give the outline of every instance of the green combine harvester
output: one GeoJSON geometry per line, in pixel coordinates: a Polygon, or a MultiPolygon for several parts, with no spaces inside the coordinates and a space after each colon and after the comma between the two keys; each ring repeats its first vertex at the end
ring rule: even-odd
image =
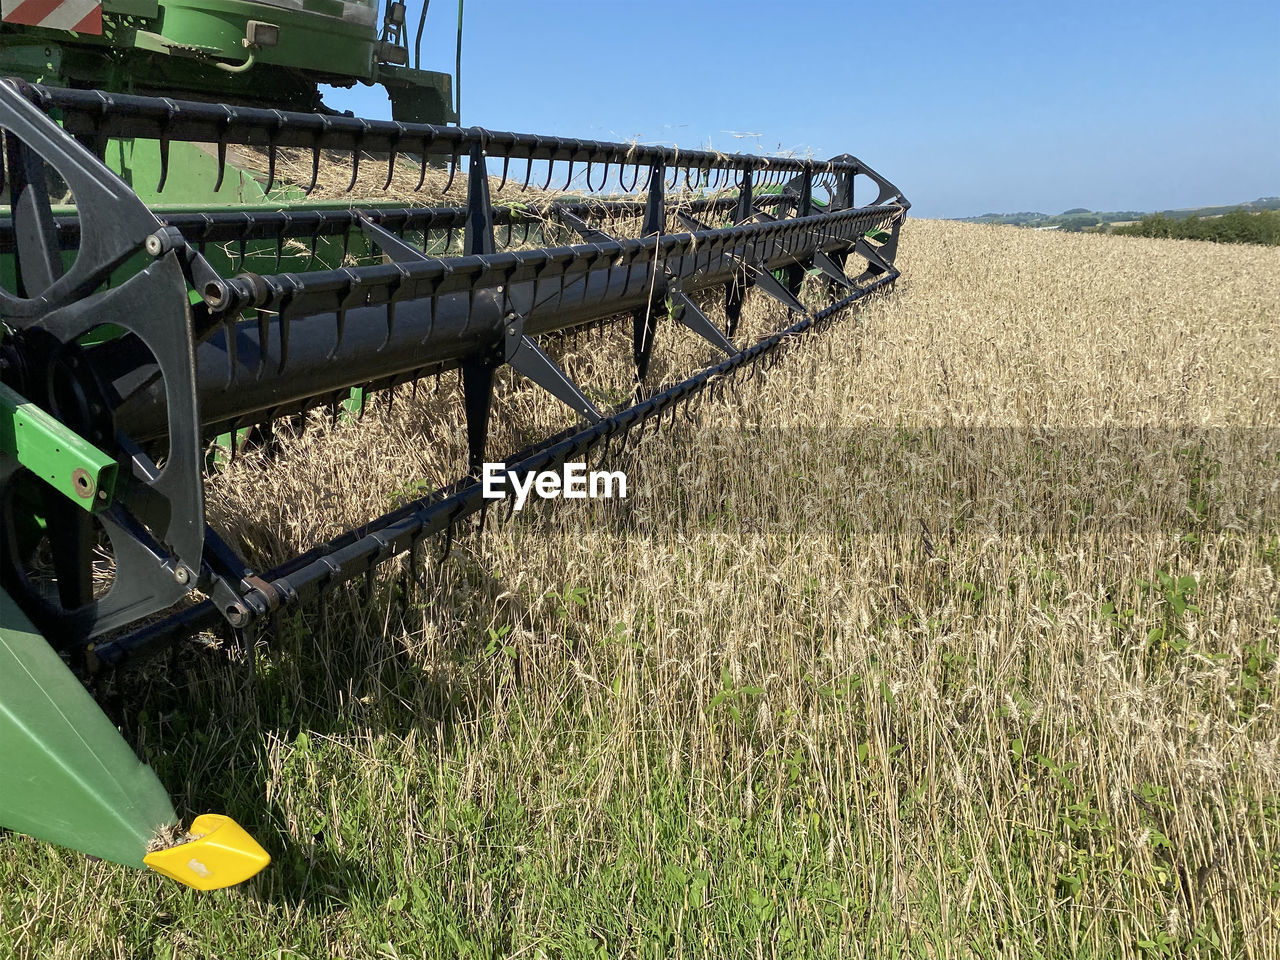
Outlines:
{"type": "Polygon", "coordinates": [[[516,475],[553,468],[622,442],[639,427],[836,320],[858,301],[893,284],[899,229],[910,205],[893,183],[847,153],[828,161],[642,146],[458,127],[462,3],[454,75],[419,69],[428,3],[409,11],[400,0],[0,0],[0,128],[4,133],[0,224],[0,827],[211,890],[241,882],[269,864],[269,854],[232,819],[205,813],[184,830],[165,789],[87,692],[84,682],[211,629],[241,642],[389,561],[418,563],[426,542],[486,508],[481,483],[496,370],[508,364],[571,410],[575,425],[503,460],[516,475]],[[457,482],[353,529],[271,570],[254,569],[205,522],[204,479],[214,449],[233,455],[247,436],[269,444],[274,423],[319,406],[354,417],[370,397],[457,371],[470,454],[457,482]],[[546,339],[605,323],[628,325],[636,368],[629,401],[602,411],[542,348],[546,339]],[[722,359],[659,393],[646,387],[651,348],[667,320],[705,341],[722,359]],[[358,119],[326,108],[321,86],[381,85],[389,99],[391,120],[358,119]],[[350,191],[371,167],[384,182],[437,183],[449,204],[358,198],[350,191]],[[737,329],[745,298],[759,294],[786,306],[788,325],[747,345],[737,329]],[[349,193],[334,201],[311,197],[323,162],[350,169],[349,193]],[[522,202],[495,205],[490,190],[519,189],[522,202]],[[709,298],[723,298],[724,324],[704,313],[709,298]],[[286,155],[311,175],[281,176],[286,155]]]}

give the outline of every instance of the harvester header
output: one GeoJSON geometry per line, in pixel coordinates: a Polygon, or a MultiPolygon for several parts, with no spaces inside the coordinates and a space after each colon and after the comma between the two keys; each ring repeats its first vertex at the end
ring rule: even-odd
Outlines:
{"type": "MultiPolygon", "coordinates": [[[[31,82],[31,76],[0,81],[6,207],[0,217],[0,640],[0,753],[17,775],[0,780],[0,825],[136,867],[145,864],[202,889],[236,882],[263,867],[268,855],[231,820],[206,814],[173,844],[147,851],[178,819],[164,792],[80,683],[209,628],[246,637],[396,557],[415,565],[427,541],[485,508],[479,469],[487,457],[495,372],[507,365],[568,407],[575,425],[503,460],[516,475],[556,468],[625,441],[631,432],[837,319],[858,301],[893,284],[899,230],[910,204],[894,184],[851,154],[825,160],[700,151],[503,132],[405,119],[375,120],[333,114],[293,97],[267,107],[262,88],[235,103],[31,82]],[[247,438],[270,444],[273,424],[317,406],[357,415],[370,397],[457,371],[469,454],[456,481],[266,571],[240,555],[205,521],[204,490],[211,443],[232,456],[247,438]],[[602,324],[627,325],[635,374],[613,407],[592,399],[547,353],[548,339],[602,324]],[[654,342],[677,325],[708,343],[720,359],[656,393],[647,385],[654,342]],[[739,325],[746,297],[769,297],[790,315],[784,327],[748,343],[739,325]]],[[[370,30],[374,3],[189,3],[105,2],[104,37],[128,37],[120,56],[171,56],[184,90],[241,76],[226,67],[243,19],[254,71],[288,66],[290,29],[370,30]],[[231,25],[201,32],[206,50],[177,26],[207,16],[231,25]],[[275,45],[253,23],[279,26],[275,45]]],[[[375,47],[358,54],[345,77],[385,82],[403,68],[383,45],[404,44],[404,5],[391,4],[375,47]]]]}

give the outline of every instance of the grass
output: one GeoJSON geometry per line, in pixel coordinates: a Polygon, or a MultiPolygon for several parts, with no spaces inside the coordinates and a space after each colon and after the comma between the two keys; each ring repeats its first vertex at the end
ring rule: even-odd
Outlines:
{"type": "MultiPolygon", "coordinates": [[[[208,896],[15,836],[0,837],[0,955],[19,957],[1225,957],[1270,958],[1280,953],[1280,730],[1274,708],[1280,671],[1280,354],[1280,251],[909,221],[897,291],[614,461],[632,476],[632,498],[539,506],[456,541],[446,560],[394,572],[291,620],[273,643],[239,651],[206,639],[99,692],[186,812],[229,812],[273,852],[274,866],[245,887],[208,896]]],[[[457,473],[463,461],[456,385],[450,380],[347,424],[315,417],[274,462],[248,455],[209,485],[212,519],[265,566],[457,473]]],[[[621,330],[558,348],[565,365],[603,399],[627,382],[627,338],[621,330]]],[[[565,424],[554,404],[507,377],[497,405],[499,451],[565,424]]],[[[667,380],[704,363],[708,348],[664,323],[654,371],[667,380]]],[[[778,310],[752,294],[749,335],[780,325],[778,310]]]]}

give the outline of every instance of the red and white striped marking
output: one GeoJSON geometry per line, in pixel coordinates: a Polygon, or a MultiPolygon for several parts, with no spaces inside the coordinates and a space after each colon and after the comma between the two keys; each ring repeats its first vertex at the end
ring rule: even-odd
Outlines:
{"type": "Polygon", "coordinates": [[[57,29],[97,35],[102,35],[102,0],[0,0],[0,19],[8,23],[57,29]]]}

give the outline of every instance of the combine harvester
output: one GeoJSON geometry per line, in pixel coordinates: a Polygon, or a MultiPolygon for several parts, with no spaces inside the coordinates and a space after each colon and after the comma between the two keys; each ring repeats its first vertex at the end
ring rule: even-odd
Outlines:
{"type": "Polygon", "coordinates": [[[424,541],[484,508],[477,470],[484,460],[495,370],[506,363],[574,410],[579,424],[505,461],[518,474],[572,462],[759,361],[894,281],[898,232],[909,205],[895,186],[851,155],[820,162],[458,128],[453,77],[408,67],[411,30],[420,43],[424,17],[376,0],[4,0],[0,53],[4,203],[0,231],[0,826],[109,860],[154,869],[203,890],[232,885],[263,869],[269,856],[228,817],[200,815],[176,845],[158,848],[154,838],[179,821],[165,790],[91,698],[82,681],[218,624],[249,632],[398,556],[417,563],[424,541]],[[203,482],[211,439],[234,451],[238,438],[321,403],[358,411],[368,394],[458,370],[470,460],[458,481],[266,572],[252,569],[205,523],[203,482]],[[600,411],[543,350],[539,339],[604,321],[632,325],[636,384],[629,403],[600,411]],[[449,206],[309,198],[319,170],[339,157],[353,184],[374,165],[384,178],[443,184],[449,206]],[[643,389],[652,348],[666,320],[679,323],[724,353],[720,362],[657,394],[643,389]],[[340,116],[320,104],[319,84],[379,83],[391,99],[391,122],[340,116]],[[745,345],[736,328],[746,295],[772,297],[790,309],[790,326],[745,345]],[[811,310],[798,297],[806,274],[822,275],[827,306],[811,310]],[[708,296],[725,298],[724,330],[698,309],[708,296]],[[289,156],[312,174],[283,183],[276,164],[289,156]],[[585,179],[584,196],[558,199],[548,188],[571,185],[585,179]],[[491,189],[519,190],[521,203],[494,205],[491,189]],[[855,205],[855,184],[866,184],[870,204],[855,205]],[[866,265],[849,277],[846,257],[866,265]]]}

